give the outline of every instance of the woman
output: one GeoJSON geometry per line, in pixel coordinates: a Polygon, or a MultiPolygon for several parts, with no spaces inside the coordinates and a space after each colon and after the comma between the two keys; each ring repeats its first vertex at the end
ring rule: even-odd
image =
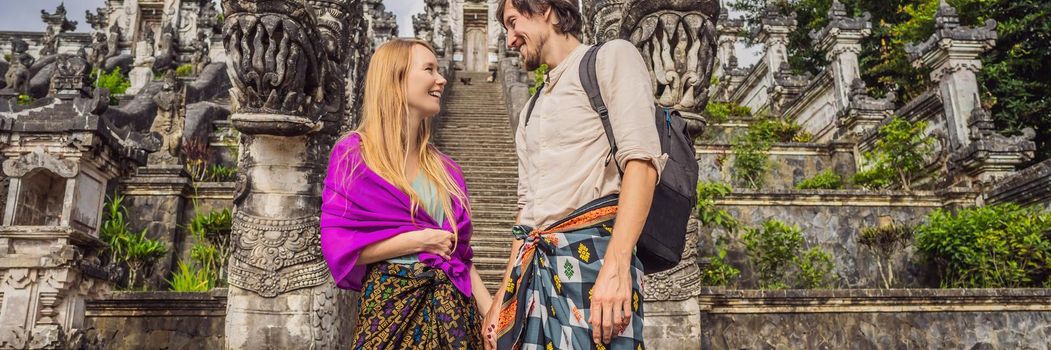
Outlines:
{"type": "Polygon", "coordinates": [[[472,230],[466,186],[459,166],[429,143],[431,134],[428,119],[439,112],[441,94],[447,82],[438,72],[435,52],[426,42],[413,39],[396,39],[382,45],[373,55],[366,75],[362,124],[333,147],[323,194],[320,244],[338,287],[361,291],[357,328],[354,337],[354,349],[481,349],[479,317],[488,311],[491,299],[471,261],[470,237],[472,230]]]}

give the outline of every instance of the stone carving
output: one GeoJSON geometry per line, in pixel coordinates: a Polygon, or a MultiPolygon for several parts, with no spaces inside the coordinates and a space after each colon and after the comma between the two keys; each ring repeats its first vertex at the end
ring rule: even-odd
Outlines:
{"type": "Polygon", "coordinates": [[[92,50],[88,59],[92,66],[100,70],[104,70],[106,60],[109,56],[109,45],[106,34],[101,32],[96,32],[94,35],[94,40],[91,45],[92,50]]]}
{"type": "Polygon", "coordinates": [[[6,87],[5,89],[13,92],[17,94],[26,94],[29,90],[29,84],[31,77],[31,73],[30,68],[36,60],[26,53],[29,46],[25,41],[16,38],[12,40],[11,44],[12,50],[11,62],[4,76],[6,87]]]}
{"type": "Polygon", "coordinates": [[[211,61],[209,54],[210,50],[210,46],[208,42],[207,34],[203,32],[199,32],[196,40],[191,45],[193,52],[191,58],[191,64],[195,75],[199,75],[211,61]]]}
{"type": "Polygon", "coordinates": [[[638,1],[584,1],[585,17],[594,19],[587,31],[596,41],[606,41],[618,38],[629,40],[638,47],[651,71],[657,100],[660,105],[682,111],[689,122],[691,131],[698,135],[703,123],[699,115],[707,103],[709,85],[716,54],[718,33],[714,24],[719,12],[719,3],[713,0],[697,1],[676,0],[638,1]]]}
{"type": "Polygon", "coordinates": [[[66,17],[67,13],[64,4],[60,4],[56,9],[54,13],[49,13],[45,10],[41,10],[41,17],[47,25],[42,43],[42,47],[40,50],[40,56],[48,56],[58,53],[59,44],[58,35],[68,31],[72,31],[76,29],[77,22],[68,20],[66,17]]]}
{"type": "Polygon", "coordinates": [[[233,252],[230,258],[230,285],[253,291],[264,297],[273,297],[281,293],[320,285],[330,280],[329,273],[321,254],[320,248],[318,216],[314,216],[292,219],[275,219],[252,216],[239,211],[235,217],[232,233],[233,252]]]}
{"type": "Polygon", "coordinates": [[[97,32],[101,32],[105,30],[108,22],[108,12],[106,8],[96,8],[95,14],[89,10],[85,10],[85,17],[88,24],[97,32]]]}
{"type": "Polygon", "coordinates": [[[45,152],[43,148],[38,148],[17,158],[8,159],[3,162],[3,171],[6,176],[16,178],[22,177],[34,170],[39,169],[46,169],[58,176],[66,178],[74,178],[79,172],[79,167],[76,161],[68,159],[59,159],[49,153],[45,152]]]}
{"type": "Polygon", "coordinates": [[[360,95],[360,80],[371,45],[362,1],[355,0],[224,0],[224,42],[228,59],[228,74],[232,83],[231,94],[237,112],[230,116],[230,125],[241,133],[241,148],[229,268],[230,294],[227,313],[226,342],[228,348],[253,348],[265,346],[326,349],[346,347],[335,335],[346,333],[348,321],[334,316],[347,306],[341,299],[345,293],[336,289],[319,249],[319,197],[313,181],[323,175],[330,146],[334,143],[336,132],[351,122],[355,108],[348,108],[360,95]],[[288,340],[276,345],[268,342],[275,323],[294,325],[275,337],[288,340]]]}
{"type": "Polygon", "coordinates": [[[155,57],[152,69],[159,72],[171,69],[174,63],[176,34],[171,22],[163,24],[156,46],[155,57]]]}
{"type": "Polygon", "coordinates": [[[89,64],[87,60],[81,57],[67,54],[59,54],[55,62],[55,70],[50,81],[49,96],[63,95],[77,97],[85,96],[90,85],[88,81],[88,76],[89,64]]]}
{"type": "MultiPolygon", "coordinates": [[[[241,113],[263,113],[289,116],[288,121],[289,133],[304,133],[314,128],[325,97],[323,79],[328,77],[325,71],[322,43],[314,39],[319,38],[318,25],[314,15],[295,1],[261,0],[257,1],[224,1],[224,10],[227,15],[224,25],[224,41],[227,51],[230,79],[234,86],[230,91],[241,113]]],[[[252,122],[233,120],[234,128],[253,128],[252,122]]]]}
{"type": "Polygon", "coordinates": [[[130,87],[124,92],[128,95],[136,95],[152,78],[155,59],[153,55],[154,49],[154,41],[152,31],[147,28],[143,36],[144,39],[136,44],[135,53],[134,67],[129,73],[130,87]]]}
{"type": "Polygon", "coordinates": [[[700,269],[696,262],[698,258],[697,247],[699,240],[699,221],[691,218],[688,224],[686,246],[682,256],[682,263],[672,269],[658,273],[646,275],[644,292],[645,300],[652,301],[676,301],[685,300],[699,295],[701,286],[700,269]]]}
{"type": "Polygon", "coordinates": [[[157,106],[157,114],[151,126],[150,131],[157,134],[161,139],[161,147],[157,152],[150,155],[151,163],[162,164],[179,164],[179,159],[183,136],[183,130],[185,122],[185,88],[181,88],[175,77],[174,71],[169,70],[166,74],[162,91],[152,97],[157,106]]]}
{"type": "Polygon", "coordinates": [[[119,45],[121,38],[122,33],[121,28],[116,22],[109,28],[109,32],[107,36],[107,50],[108,54],[107,58],[115,56],[119,53],[119,45]]]}

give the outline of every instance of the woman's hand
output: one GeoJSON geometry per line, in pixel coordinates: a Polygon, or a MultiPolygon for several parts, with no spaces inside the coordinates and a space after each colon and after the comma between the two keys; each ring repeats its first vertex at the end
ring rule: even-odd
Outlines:
{"type": "MultiPolygon", "coordinates": [[[[486,350],[495,350],[497,347],[497,337],[496,330],[498,323],[501,303],[498,299],[490,309],[483,320],[482,325],[482,333],[483,341],[486,350]]],[[[502,298],[502,293],[498,292],[498,296],[502,298]]]]}
{"type": "Polygon", "coordinates": [[[439,256],[446,260],[450,260],[456,237],[453,233],[444,230],[430,229],[424,229],[406,233],[420,252],[425,252],[439,256]]]}

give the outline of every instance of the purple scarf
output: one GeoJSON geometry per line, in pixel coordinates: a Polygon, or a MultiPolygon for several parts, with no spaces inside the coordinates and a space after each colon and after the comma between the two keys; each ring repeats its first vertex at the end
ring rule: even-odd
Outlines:
{"type": "MultiPolygon", "coordinates": [[[[453,232],[448,220],[440,225],[423,210],[417,210],[415,217],[410,216],[410,197],[402,192],[364,165],[360,147],[360,135],[350,134],[333,147],[323,193],[320,221],[321,230],[320,235],[322,252],[338,287],[360,291],[367,266],[356,263],[364,247],[406,232],[429,228],[453,232]],[[351,164],[358,164],[356,170],[351,164]]],[[[427,253],[419,253],[418,258],[424,264],[444,271],[458,290],[471,297],[471,282],[469,274],[473,252],[469,244],[472,228],[470,218],[465,207],[454,199],[452,205],[453,215],[458,225],[458,241],[456,249],[448,262],[439,256],[427,253]]],[[[466,195],[467,189],[459,166],[446,156],[442,155],[452,178],[466,195]]]]}

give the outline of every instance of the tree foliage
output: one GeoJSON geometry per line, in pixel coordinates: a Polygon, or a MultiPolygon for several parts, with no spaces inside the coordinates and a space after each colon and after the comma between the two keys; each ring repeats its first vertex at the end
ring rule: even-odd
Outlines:
{"type": "MultiPolygon", "coordinates": [[[[996,20],[999,38],[993,48],[981,56],[983,67],[978,75],[984,107],[990,109],[997,127],[1007,134],[1014,134],[1026,127],[1033,127],[1037,133],[1038,159],[1051,158],[1051,79],[1047,79],[1051,74],[1051,0],[947,0],[956,9],[962,26],[979,26],[988,19],[996,20]]],[[[927,39],[935,30],[935,16],[940,0],[889,0],[879,1],[841,0],[850,13],[855,17],[866,11],[871,14],[872,34],[862,42],[862,51],[860,55],[861,74],[872,94],[878,97],[893,91],[899,96],[899,103],[907,102],[931,87],[928,69],[914,67],[905,49],[906,43],[918,43],[927,39]]],[[[766,3],[777,5],[782,14],[795,13],[798,24],[788,43],[789,64],[795,72],[818,72],[826,67],[827,62],[808,34],[812,30],[818,30],[828,23],[827,13],[833,0],[738,0],[728,6],[744,13],[748,24],[757,28],[766,3]]]]}

